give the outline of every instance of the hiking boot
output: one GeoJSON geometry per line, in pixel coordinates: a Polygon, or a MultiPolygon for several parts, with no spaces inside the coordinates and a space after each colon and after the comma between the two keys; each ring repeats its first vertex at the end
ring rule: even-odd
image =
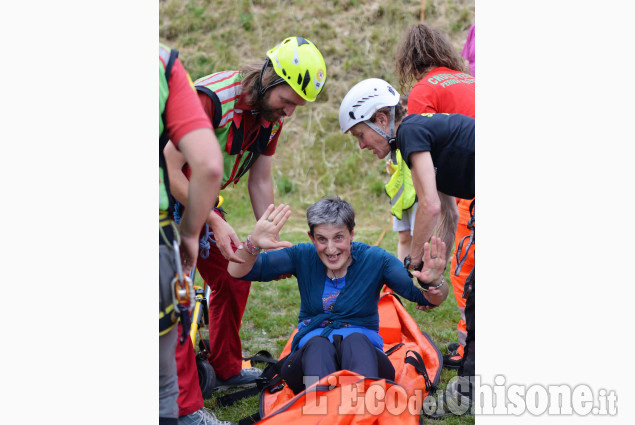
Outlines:
{"type": "Polygon", "coordinates": [[[230,388],[241,387],[250,387],[256,385],[256,379],[261,375],[262,371],[261,369],[252,367],[247,369],[242,369],[239,374],[229,378],[226,380],[222,380],[217,378],[216,383],[215,390],[221,390],[230,388]]]}
{"type": "Polygon", "coordinates": [[[228,421],[221,421],[217,419],[213,412],[204,407],[188,415],[180,417],[178,421],[178,425],[237,425],[233,423],[228,421]]]}
{"type": "Polygon", "coordinates": [[[457,354],[459,353],[452,353],[444,355],[443,356],[443,368],[450,369],[459,369],[462,363],[463,357],[459,355],[457,354]]]}
{"type": "Polygon", "coordinates": [[[443,355],[443,367],[447,369],[459,369],[462,364],[463,353],[464,349],[460,344],[456,343],[451,343],[447,345],[448,354],[443,355]]]}

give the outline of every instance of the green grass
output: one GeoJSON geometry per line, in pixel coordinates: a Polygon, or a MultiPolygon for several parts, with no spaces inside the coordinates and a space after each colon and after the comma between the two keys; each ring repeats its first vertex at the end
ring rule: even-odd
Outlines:
{"type": "MultiPolygon", "coordinates": [[[[419,21],[421,2],[409,0],[380,1],[340,0],[309,1],[255,0],[160,0],[159,40],[180,51],[179,56],[193,80],[217,71],[240,68],[243,64],[263,61],[267,50],[288,36],[299,35],[311,40],[321,49],[327,65],[327,84],[315,103],[297,109],[293,116],[287,119],[273,159],[272,180],[276,202],[290,204],[293,213],[280,236],[293,242],[307,242],[305,209],[324,195],[338,195],[351,203],[356,209],[355,239],[373,245],[388,228],[379,245],[396,255],[397,235],[391,229],[390,206],[382,187],[388,179],[383,162],[369,152],[360,150],[351,136],[340,134],[338,119],[339,104],[349,88],[362,79],[379,76],[397,86],[394,67],[395,48],[407,27],[419,21]]],[[[295,279],[267,283],[254,282],[241,329],[244,354],[250,355],[264,348],[278,356],[297,322],[299,299],[295,279]]],[[[447,34],[458,51],[462,48],[470,25],[474,22],[474,0],[426,0],[425,21],[447,34]]],[[[443,305],[429,312],[420,312],[407,302],[406,307],[422,329],[429,334],[444,354],[446,344],[456,340],[456,325],[459,315],[452,293],[443,305]]],[[[254,223],[245,177],[237,186],[223,191],[228,220],[241,238],[246,237],[254,223]]],[[[220,408],[216,405],[217,393],[205,403],[222,419],[235,421],[258,410],[256,396],[229,408],[220,408]]],[[[433,423],[444,424],[474,423],[473,418],[450,418],[433,423]]],[[[444,371],[441,377],[441,389],[455,372],[444,371]]]]}

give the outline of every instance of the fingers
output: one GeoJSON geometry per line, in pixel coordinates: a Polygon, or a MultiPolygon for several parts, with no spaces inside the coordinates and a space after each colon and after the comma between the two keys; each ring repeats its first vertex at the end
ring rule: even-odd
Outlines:
{"type": "Polygon", "coordinates": [[[438,242],[438,238],[436,237],[432,237],[429,246],[430,254],[430,258],[432,259],[436,259],[438,255],[438,246],[437,248],[438,242]]]}
{"type": "Polygon", "coordinates": [[[274,204],[270,204],[267,208],[263,214],[260,219],[260,221],[268,221],[267,218],[269,218],[269,217],[274,209],[274,204]]]}
{"type": "Polygon", "coordinates": [[[230,239],[233,244],[239,249],[243,248],[242,247],[242,244],[235,232],[231,232],[229,236],[230,239]]]}
{"type": "Polygon", "coordinates": [[[266,220],[273,223],[276,227],[284,217],[286,213],[290,211],[290,207],[289,206],[284,204],[281,204],[266,217],[266,220]]]}
{"type": "Polygon", "coordinates": [[[417,309],[421,311],[426,311],[432,309],[430,308],[434,308],[432,306],[424,305],[417,305],[416,308],[417,309]]]}
{"type": "Polygon", "coordinates": [[[274,220],[274,224],[276,225],[277,230],[280,230],[286,222],[290,216],[291,215],[291,211],[289,206],[287,205],[280,215],[274,220]]]}
{"type": "Polygon", "coordinates": [[[434,236],[429,240],[431,241],[424,244],[424,265],[431,268],[435,268],[441,265],[445,266],[446,261],[445,256],[445,252],[446,244],[438,237],[434,236]]]}
{"type": "Polygon", "coordinates": [[[440,258],[441,261],[445,262],[445,250],[446,246],[445,242],[443,242],[441,238],[435,236],[431,238],[431,246],[430,250],[432,259],[436,258],[440,258]]]}
{"type": "Polygon", "coordinates": [[[261,219],[264,222],[268,222],[273,224],[275,228],[279,231],[291,214],[290,205],[281,204],[273,210],[271,205],[269,206],[261,219]]]}
{"type": "Polygon", "coordinates": [[[275,249],[284,248],[290,248],[294,245],[290,242],[288,241],[278,241],[274,243],[274,247],[275,249]]]}

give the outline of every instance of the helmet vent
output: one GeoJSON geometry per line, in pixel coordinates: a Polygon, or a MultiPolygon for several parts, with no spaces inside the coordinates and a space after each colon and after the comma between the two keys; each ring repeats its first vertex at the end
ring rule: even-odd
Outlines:
{"type": "Polygon", "coordinates": [[[372,98],[380,96],[377,94],[366,97],[361,98],[363,99],[358,100],[358,102],[354,105],[351,107],[358,107],[360,106],[368,100],[372,98]]]}
{"type": "Polygon", "coordinates": [[[304,78],[302,84],[302,90],[306,95],[306,88],[308,84],[310,81],[310,75],[308,69],[305,72],[304,78]]]}
{"type": "Polygon", "coordinates": [[[296,37],[296,42],[297,40],[298,47],[304,44],[309,44],[309,43],[305,38],[301,37],[296,37]]]}

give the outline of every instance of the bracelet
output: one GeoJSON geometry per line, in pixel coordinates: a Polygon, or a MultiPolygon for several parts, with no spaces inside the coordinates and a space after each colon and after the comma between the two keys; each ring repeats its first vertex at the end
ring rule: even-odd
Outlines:
{"type": "Polygon", "coordinates": [[[255,246],[251,241],[251,235],[248,235],[245,244],[245,249],[249,254],[253,255],[257,255],[263,251],[263,250],[255,246]]]}
{"type": "Polygon", "coordinates": [[[441,287],[445,282],[444,278],[445,277],[441,276],[441,282],[434,286],[430,286],[430,284],[427,284],[419,280],[418,281],[422,288],[422,291],[427,292],[430,290],[428,289],[437,289],[441,287]]]}

